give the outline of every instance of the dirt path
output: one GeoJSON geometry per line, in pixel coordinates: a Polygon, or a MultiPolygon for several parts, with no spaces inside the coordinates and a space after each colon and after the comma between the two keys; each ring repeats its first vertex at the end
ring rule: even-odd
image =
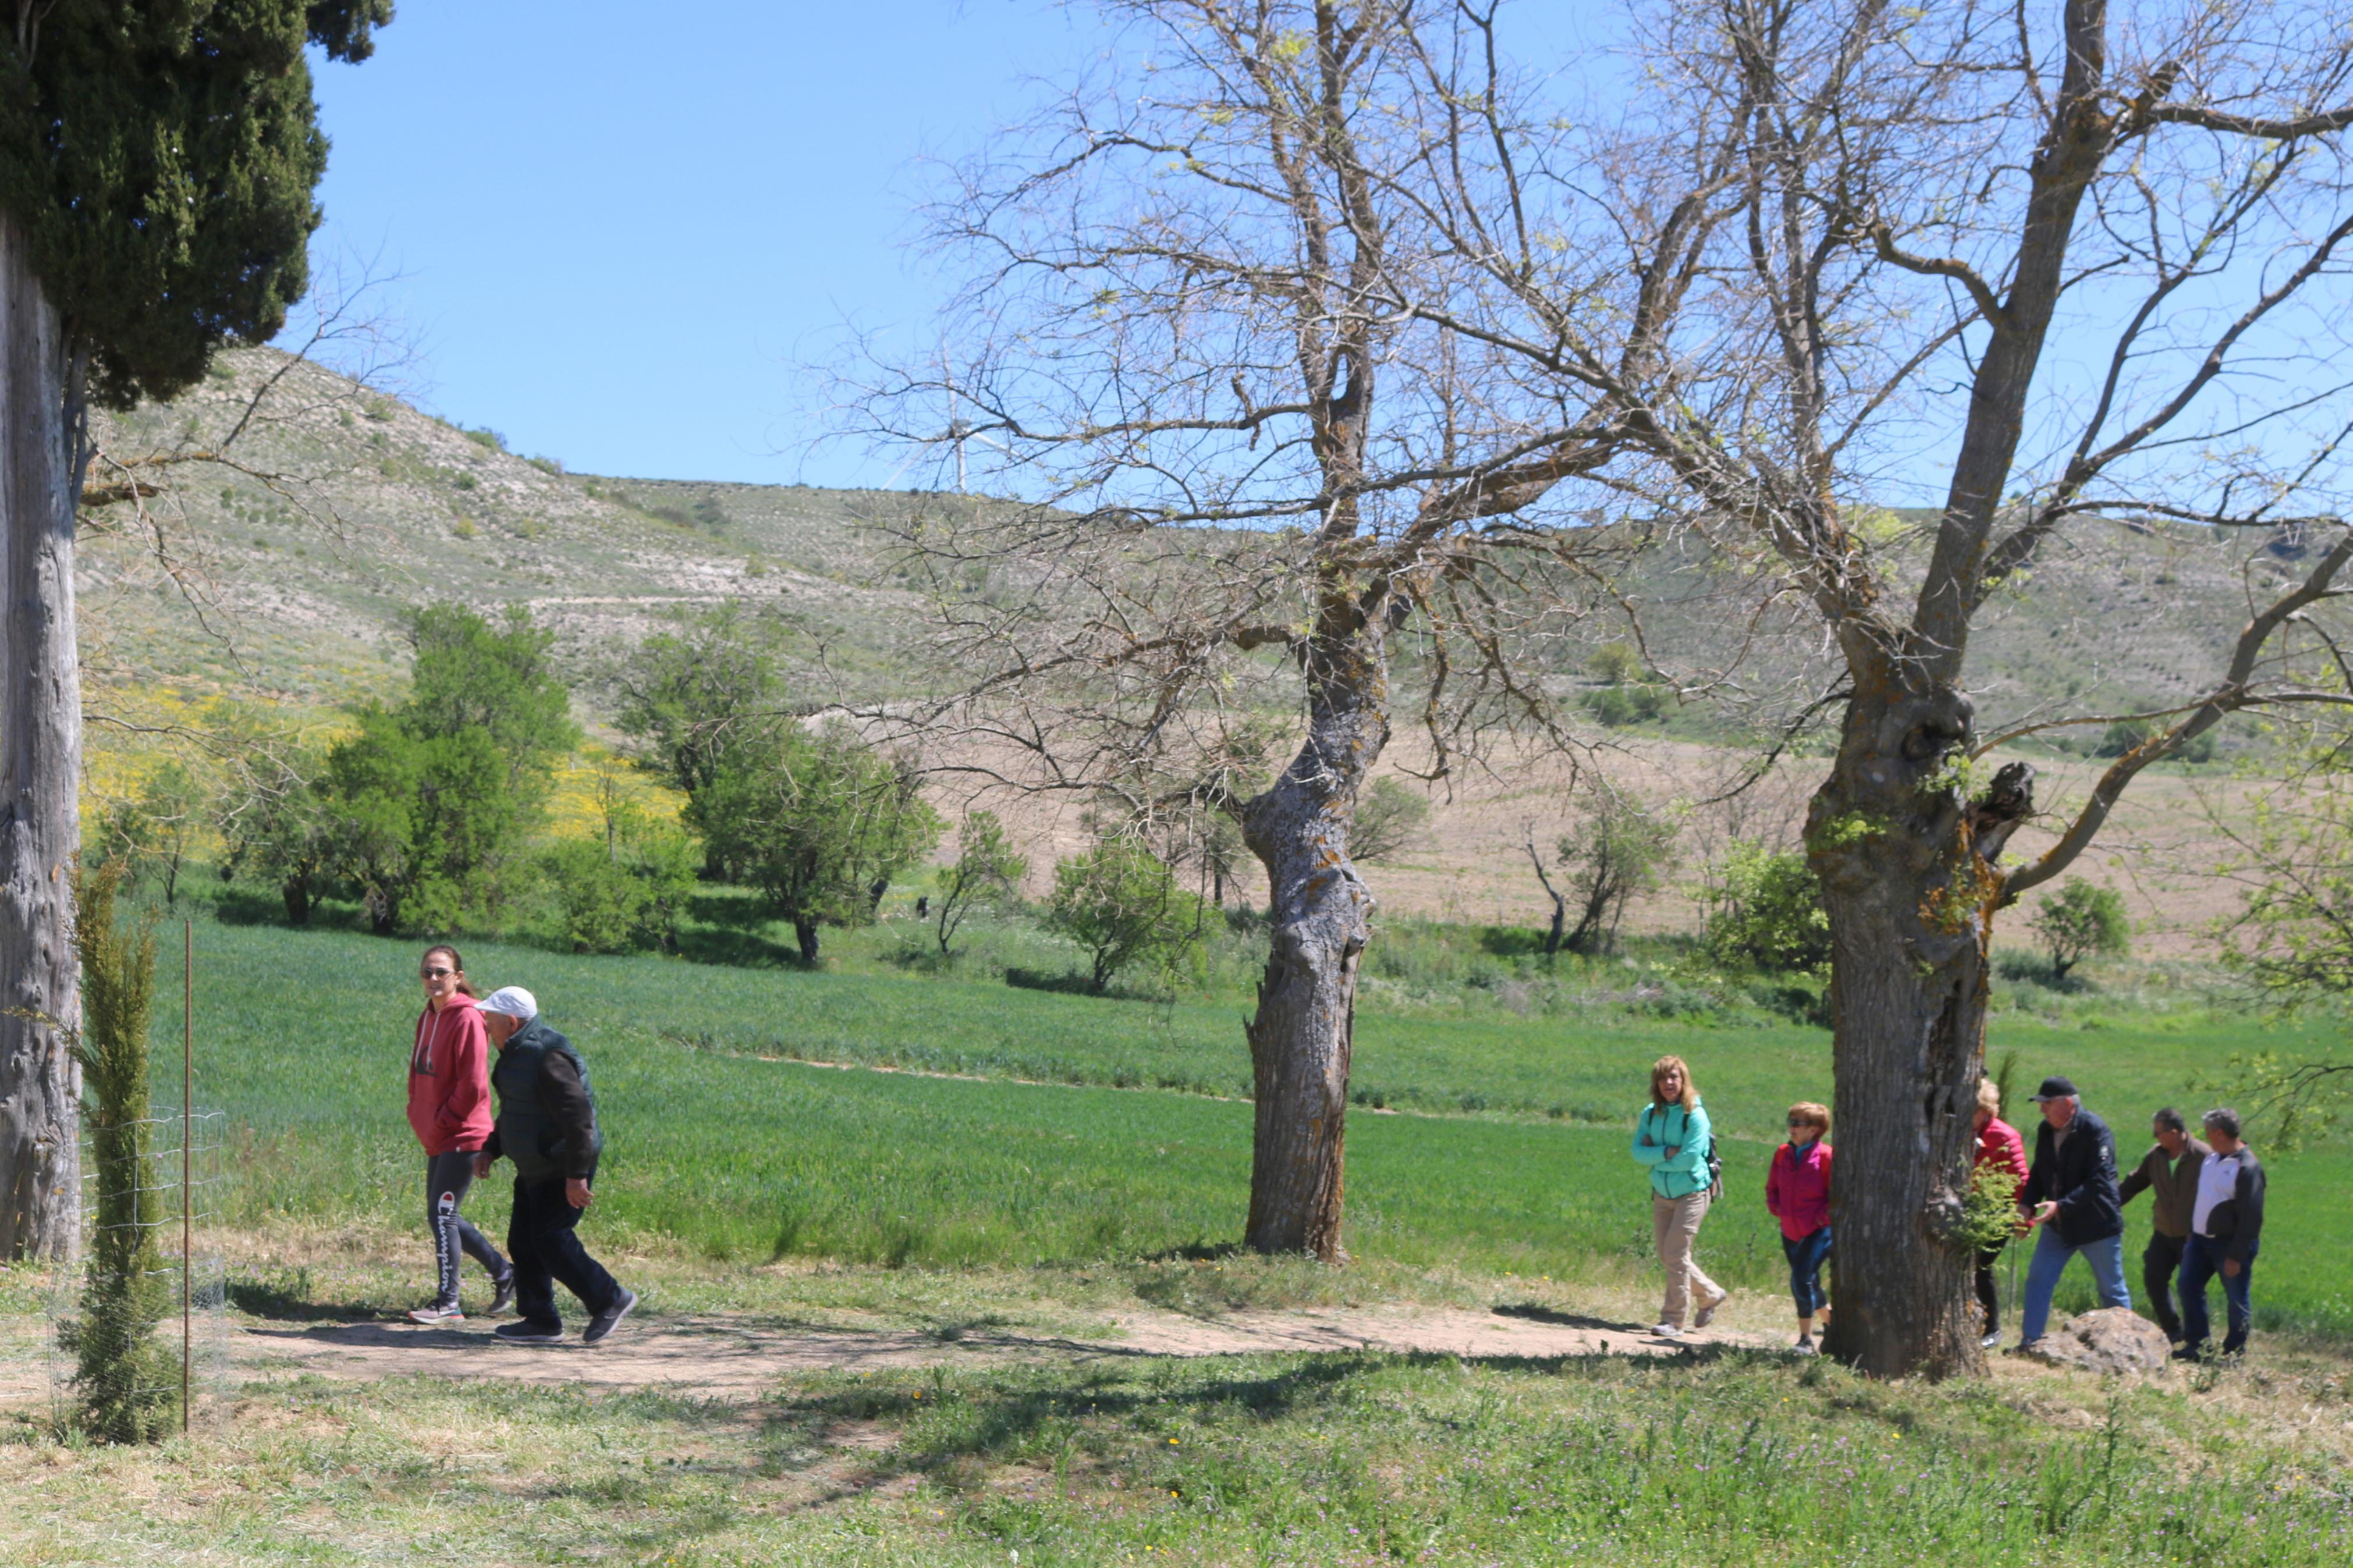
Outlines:
{"type": "Polygon", "coordinates": [[[1377,1350],[1440,1352],[1482,1358],[1679,1354],[1686,1345],[1774,1346],[1779,1342],[1729,1331],[1707,1331],[1679,1343],[1654,1339],[1641,1326],[1525,1307],[1488,1310],[1323,1310],[1238,1314],[1208,1322],[1172,1313],[1136,1313],[1115,1319],[1116,1335],[1080,1339],[978,1330],[950,1338],[922,1332],[795,1330],[723,1315],[627,1324],[603,1345],[514,1346],[492,1339],[490,1322],[438,1329],[381,1321],[243,1325],[230,1336],[237,1364],[248,1377],[291,1373],[354,1380],[415,1375],[621,1389],[655,1388],[713,1397],[748,1397],[764,1392],[784,1374],[818,1370],[870,1370],[1009,1358],[1083,1360],[1139,1355],[1198,1356],[1270,1352],[1377,1350]]]}

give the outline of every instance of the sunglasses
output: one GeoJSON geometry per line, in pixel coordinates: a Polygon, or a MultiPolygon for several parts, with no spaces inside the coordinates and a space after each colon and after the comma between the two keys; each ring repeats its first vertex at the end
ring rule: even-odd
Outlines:
{"type": "Polygon", "coordinates": [[[453,970],[444,967],[424,968],[420,973],[420,978],[429,979],[446,977],[453,973],[453,970]]]}
{"type": "Polygon", "coordinates": [[[1794,1129],[1805,1129],[1817,1125],[1810,1121],[1793,1119],[1787,1122],[1788,1126],[1794,1129]]]}

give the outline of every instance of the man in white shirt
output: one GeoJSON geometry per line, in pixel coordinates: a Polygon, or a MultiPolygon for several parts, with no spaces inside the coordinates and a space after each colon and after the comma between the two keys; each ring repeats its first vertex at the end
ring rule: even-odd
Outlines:
{"type": "Polygon", "coordinates": [[[2179,1279],[2184,1342],[2176,1358],[2193,1361],[2203,1356],[2210,1326],[2205,1287],[2219,1273],[2225,1291],[2228,1327],[2221,1353],[2236,1356],[2244,1350],[2251,1322],[2251,1276],[2260,1242],[2266,1182],[2263,1168],[2251,1149],[2240,1139],[2241,1124],[2234,1110],[2223,1107],[2206,1113],[2202,1121],[2212,1153],[2200,1169],[2189,1237],[2184,1244],[2179,1279]]]}

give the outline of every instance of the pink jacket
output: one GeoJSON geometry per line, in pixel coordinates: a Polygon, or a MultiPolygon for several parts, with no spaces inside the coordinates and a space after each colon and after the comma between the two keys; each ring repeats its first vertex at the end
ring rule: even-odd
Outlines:
{"type": "Polygon", "coordinates": [[[490,1137],[493,1123],[488,1072],[489,1042],[486,1030],[473,1000],[459,994],[438,1015],[427,1006],[418,1020],[408,1079],[407,1114],[412,1129],[428,1155],[480,1151],[490,1137]]]}
{"type": "Polygon", "coordinates": [[[1816,1140],[1799,1160],[1796,1145],[1784,1143],[1774,1154],[1767,1184],[1766,1199],[1768,1211],[1778,1217],[1785,1239],[1799,1240],[1829,1225],[1832,1150],[1827,1142],[1816,1140]]]}

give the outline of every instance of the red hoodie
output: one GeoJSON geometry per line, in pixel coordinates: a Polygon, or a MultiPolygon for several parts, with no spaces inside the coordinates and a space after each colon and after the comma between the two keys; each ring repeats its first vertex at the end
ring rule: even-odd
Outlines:
{"type": "Polygon", "coordinates": [[[412,1129],[428,1154],[479,1152],[489,1139],[493,1124],[488,1073],[488,1036],[473,999],[454,994],[438,1015],[428,1006],[418,1020],[409,1072],[407,1114],[412,1129]]]}
{"type": "Polygon", "coordinates": [[[1797,1146],[1786,1143],[1775,1152],[1768,1173],[1766,1195],[1767,1210],[1778,1218],[1785,1239],[1799,1240],[1831,1223],[1829,1201],[1831,1177],[1832,1147],[1818,1138],[1806,1149],[1801,1162],[1797,1146]]]}

